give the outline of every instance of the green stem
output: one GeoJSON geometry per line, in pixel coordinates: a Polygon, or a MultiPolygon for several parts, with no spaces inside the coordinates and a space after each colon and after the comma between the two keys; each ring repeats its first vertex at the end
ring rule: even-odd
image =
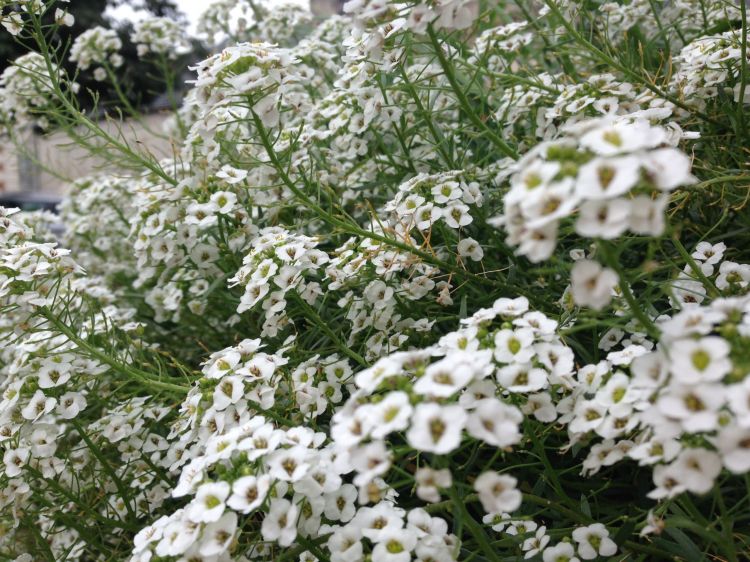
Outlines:
{"type": "Polygon", "coordinates": [[[476,541],[479,547],[489,561],[498,562],[500,559],[491,544],[484,531],[483,527],[476,522],[466,507],[466,502],[467,498],[460,497],[454,486],[447,490],[451,499],[452,507],[460,512],[462,517],[462,522],[468,527],[469,531],[476,541]]]}
{"type": "Polygon", "coordinates": [[[745,0],[739,0],[742,26],[741,31],[741,55],[740,80],[739,99],[738,97],[739,108],[740,130],[746,134],[744,110],[744,100],[747,78],[747,8],[745,0]]]}
{"type": "Polygon", "coordinates": [[[41,307],[41,312],[42,316],[52,323],[57,330],[75,344],[88,355],[108,365],[117,371],[144,385],[155,389],[164,390],[185,395],[191,387],[173,383],[169,383],[156,379],[149,373],[131,366],[126,365],[104,353],[81,338],[76,334],[46,307],[41,307]]]}
{"type": "Polygon", "coordinates": [[[115,485],[120,496],[130,517],[135,519],[136,515],[130,503],[126,488],[124,484],[114,471],[102,454],[100,449],[94,444],[76,419],[72,419],[71,423],[76,429],[92,454],[96,457],[103,469],[109,476],[115,485]]]}
{"type": "Polygon", "coordinates": [[[597,244],[600,253],[604,259],[605,263],[616,272],[620,280],[620,289],[626,301],[631,312],[640,323],[652,339],[659,340],[660,336],[660,331],[651,319],[645,313],[636,300],[631,290],[628,279],[623,269],[619,263],[619,258],[615,256],[610,245],[605,242],[600,240],[597,244]]]}
{"type": "Polygon", "coordinates": [[[99,137],[126,157],[137,162],[171,185],[177,185],[177,180],[168,175],[155,160],[136,153],[123,141],[118,140],[82,113],[78,109],[63,91],[60,84],[60,80],[54,67],[49,46],[45,38],[42,28],[41,16],[31,12],[31,19],[33,26],[33,37],[39,48],[48,73],[54,95],[75,120],[77,124],[81,124],[94,135],[99,137]]]}
{"type": "Polygon", "coordinates": [[[491,129],[487,125],[474,111],[471,103],[466,96],[462,88],[456,78],[451,65],[442,50],[442,46],[433,28],[429,25],[427,31],[439,62],[454,93],[457,97],[462,108],[474,125],[485,132],[487,136],[500,152],[515,160],[519,158],[518,153],[511,147],[491,129]]]}
{"type": "Polygon", "coordinates": [[[340,351],[364,367],[369,366],[368,362],[360,355],[350,348],[342,341],[338,337],[326,324],[315,309],[306,302],[303,298],[296,294],[293,294],[295,302],[304,310],[306,316],[322,331],[329,337],[340,351]]]}
{"type": "Polygon", "coordinates": [[[400,69],[404,84],[408,92],[417,108],[417,112],[423,119],[435,143],[436,148],[449,168],[455,168],[455,164],[452,157],[446,150],[446,140],[444,136],[435,126],[430,113],[424,107],[418,93],[410,81],[402,65],[400,69]]]}

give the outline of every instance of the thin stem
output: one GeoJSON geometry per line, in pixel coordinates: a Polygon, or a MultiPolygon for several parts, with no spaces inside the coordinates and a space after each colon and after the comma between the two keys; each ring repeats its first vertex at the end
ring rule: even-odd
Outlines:
{"type": "Polygon", "coordinates": [[[448,493],[451,499],[452,506],[460,512],[462,516],[462,522],[468,527],[469,531],[476,541],[479,547],[489,561],[499,562],[499,558],[484,531],[483,527],[476,522],[466,507],[466,498],[460,497],[454,486],[448,489],[448,493]]]}
{"type": "Polygon", "coordinates": [[[744,109],[745,99],[745,93],[747,82],[747,9],[746,0],[739,0],[742,26],[741,29],[741,54],[740,79],[739,100],[738,98],[739,110],[740,130],[746,134],[744,109]]]}
{"type": "Polygon", "coordinates": [[[104,353],[84,340],[74,333],[72,329],[67,326],[47,307],[42,307],[41,312],[42,316],[52,323],[57,330],[64,335],[72,342],[76,344],[79,348],[92,357],[110,366],[118,372],[126,375],[130,378],[152,388],[169,391],[183,395],[187,394],[190,387],[178,384],[165,382],[154,378],[151,374],[131,366],[126,365],[104,353]]]}
{"type": "Polygon", "coordinates": [[[645,313],[636,300],[630,288],[629,280],[619,262],[619,258],[615,255],[610,245],[603,241],[598,241],[597,246],[606,264],[616,272],[620,280],[620,289],[626,301],[631,312],[644,328],[652,339],[658,340],[660,336],[660,331],[651,319],[645,313]]]}
{"type": "Polygon", "coordinates": [[[466,96],[462,88],[458,83],[451,65],[442,50],[442,46],[433,28],[429,25],[427,31],[439,62],[448,81],[462,108],[469,118],[479,129],[484,131],[490,140],[500,152],[515,160],[519,158],[517,151],[512,148],[492,130],[487,125],[474,111],[471,103],[466,96]]]}
{"type": "Polygon", "coordinates": [[[31,19],[33,26],[33,37],[40,49],[40,53],[44,60],[54,95],[71,115],[75,117],[76,123],[81,124],[94,135],[101,138],[128,158],[137,162],[171,185],[177,185],[177,180],[168,175],[155,160],[146,157],[133,151],[124,140],[120,141],[114,137],[97,124],[83,114],[79,110],[62,90],[57,72],[53,64],[50,50],[42,29],[41,17],[31,12],[31,19]]]}
{"type": "Polygon", "coordinates": [[[295,301],[304,311],[306,315],[315,325],[329,337],[340,351],[364,367],[369,365],[367,361],[360,355],[346,345],[326,324],[314,308],[307,303],[303,298],[298,295],[292,293],[295,301]]]}

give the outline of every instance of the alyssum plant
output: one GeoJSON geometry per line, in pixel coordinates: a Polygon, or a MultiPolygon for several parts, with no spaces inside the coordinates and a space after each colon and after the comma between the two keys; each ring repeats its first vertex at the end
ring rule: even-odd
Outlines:
{"type": "MultiPolygon", "coordinates": [[[[0,117],[11,140],[29,125],[62,132],[109,166],[97,176],[73,181],[61,211],[67,231],[59,242],[47,230],[49,215],[0,209],[0,388],[0,558],[20,562],[41,560],[222,561],[272,560],[406,562],[533,560],[747,560],[750,553],[750,236],[747,104],[749,96],[746,3],[694,0],[609,2],[444,0],[413,2],[349,0],[342,15],[319,21],[301,8],[229,0],[212,4],[202,22],[205,34],[227,45],[196,66],[191,88],[164,132],[176,146],[172,159],[149,155],[111,122],[105,125],[78,107],[76,77],[61,70],[66,58],[122,94],[122,113],[138,119],[118,83],[120,39],[108,29],[92,28],[69,46],[56,41],[56,27],[73,22],[68,4],[26,0],[2,3],[3,27],[33,49],[0,75],[0,117]]],[[[167,19],[137,24],[132,40],[172,89],[174,58],[186,48],[182,27],[167,19]]]]}

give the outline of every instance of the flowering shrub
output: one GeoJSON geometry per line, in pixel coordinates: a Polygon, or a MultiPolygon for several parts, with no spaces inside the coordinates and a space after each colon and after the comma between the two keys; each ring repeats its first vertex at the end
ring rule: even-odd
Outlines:
{"type": "MultiPolygon", "coordinates": [[[[0,485],[0,558],[22,562],[35,560],[226,561],[270,560],[406,562],[464,560],[746,560],[750,551],[748,520],[750,453],[750,276],[745,107],[748,77],[747,7],[718,1],[612,2],[442,0],[435,2],[348,1],[342,15],[320,21],[300,7],[224,1],[213,4],[200,24],[208,37],[225,43],[193,68],[195,79],[165,131],[175,147],[173,157],[160,160],[78,110],[73,79],[59,69],[66,58],[118,90],[119,40],[111,30],[91,28],[68,49],[50,42],[44,13],[56,9],[57,25],[68,25],[74,14],[52,2],[26,1],[3,4],[3,27],[39,50],[19,58],[0,78],[0,119],[12,140],[27,125],[67,131],[73,141],[112,164],[94,177],[75,179],[59,209],[66,228],[59,241],[49,232],[50,215],[0,208],[0,485]]],[[[140,55],[164,72],[189,45],[179,24],[162,18],[137,24],[132,35],[140,55]]]]}

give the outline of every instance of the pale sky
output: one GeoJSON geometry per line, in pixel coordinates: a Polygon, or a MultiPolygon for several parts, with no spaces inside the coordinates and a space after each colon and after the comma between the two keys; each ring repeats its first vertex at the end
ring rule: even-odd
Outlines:
{"type": "MultiPolygon", "coordinates": [[[[178,7],[187,15],[189,22],[188,32],[193,35],[200,17],[216,0],[174,0],[178,7]]],[[[107,11],[107,14],[112,16],[115,20],[128,19],[136,21],[144,17],[143,13],[139,13],[127,5],[121,5],[116,9],[107,11]]],[[[267,0],[267,4],[273,5],[276,4],[290,2],[309,5],[307,0],[267,0]]]]}

